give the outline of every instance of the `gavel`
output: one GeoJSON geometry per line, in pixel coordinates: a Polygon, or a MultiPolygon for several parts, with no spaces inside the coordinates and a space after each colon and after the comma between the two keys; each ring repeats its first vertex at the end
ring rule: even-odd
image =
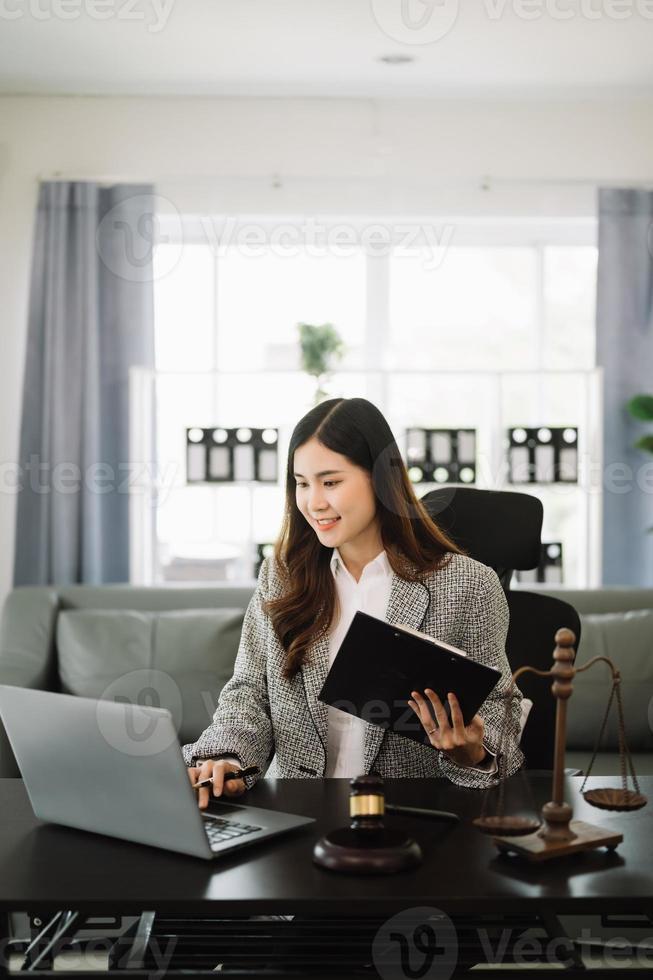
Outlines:
{"type": "Polygon", "coordinates": [[[386,874],[398,872],[419,865],[422,860],[422,850],[415,841],[398,830],[384,827],[385,801],[384,781],[380,775],[371,774],[355,777],[350,782],[349,807],[351,825],[331,831],[316,843],[313,853],[315,863],[330,870],[348,873],[375,874],[386,874]]]}

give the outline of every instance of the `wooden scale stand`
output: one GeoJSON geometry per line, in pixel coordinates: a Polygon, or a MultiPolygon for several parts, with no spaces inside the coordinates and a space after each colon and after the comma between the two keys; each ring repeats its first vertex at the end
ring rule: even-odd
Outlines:
{"type": "MultiPolygon", "coordinates": [[[[609,657],[597,656],[581,667],[575,667],[575,635],[570,629],[559,629],[555,636],[554,665],[546,673],[529,666],[522,667],[512,675],[513,685],[522,673],[531,672],[543,677],[553,677],[552,694],[557,699],[552,799],[541,810],[542,820],[504,815],[504,796],[505,772],[500,774],[499,796],[496,816],[485,815],[487,794],[481,815],[473,824],[483,832],[493,835],[493,840],[500,851],[514,853],[535,862],[602,847],[614,850],[623,839],[623,834],[572,819],[572,808],[563,798],[567,703],[572,694],[574,677],[603,660],[612,671],[612,689],[594,752],[581,789],[584,799],[593,806],[609,810],[625,811],[638,809],[646,805],[648,799],[641,794],[631,757],[626,743],[620,674],[609,657]],[[620,755],[622,788],[606,788],[583,791],[600,746],[612,705],[616,698],[618,712],[620,755]],[[633,779],[634,791],[627,788],[627,766],[633,779]]],[[[510,700],[511,688],[506,697],[506,706],[498,753],[500,770],[502,757],[501,749],[510,723],[510,700]]]]}

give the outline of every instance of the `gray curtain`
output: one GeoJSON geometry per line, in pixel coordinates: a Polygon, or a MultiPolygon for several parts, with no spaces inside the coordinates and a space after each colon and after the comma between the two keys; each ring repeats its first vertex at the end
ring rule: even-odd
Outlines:
{"type": "Polygon", "coordinates": [[[641,189],[601,189],[599,193],[599,246],[597,308],[597,360],[604,372],[604,478],[603,579],[605,584],[653,586],[653,533],[646,533],[653,524],[653,456],[632,448],[636,439],[647,431],[644,425],[632,419],[626,409],[627,402],[638,393],[653,393],[653,192],[641,189]]]}
{"type": "Polygon", "coordinates": [[[21,487],[18,494],[14,575],[14,584],[127,582],[129,575],[129,369],[133,366],[154,367],[152,244],[154,196],[151,186],[121,185],[107,188],[87,182],[47,182],[40,187],[34,240],[20,445],[21,487]]]}

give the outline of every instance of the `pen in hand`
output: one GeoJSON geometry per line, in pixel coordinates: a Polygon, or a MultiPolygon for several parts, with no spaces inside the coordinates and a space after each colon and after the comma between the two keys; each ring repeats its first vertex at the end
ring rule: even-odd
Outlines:
{"type": "MultiPolygon", "coordinates": [[[[255,766],[251,766],[244,769],[230,771],[224,774],[223,781],[224,782],[235,779],[242,779],[248,776],[256,775],[260,772],[259,768],[255,766]]],[[[209,787],[213,785],[213,778],[210,777],[193,784],[193,788],[197,790],[204,787],[209,787]]]]}

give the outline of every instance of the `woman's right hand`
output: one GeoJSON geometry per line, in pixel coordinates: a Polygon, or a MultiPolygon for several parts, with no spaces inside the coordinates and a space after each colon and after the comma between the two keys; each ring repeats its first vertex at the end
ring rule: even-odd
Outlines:
{"type": "MultiPolygon", "coordinates": [[[[232,779],[224,782],[224,773],[237,771],[239,766],[232,761],[223,759],[218,761],[206,760],[199,765],[188,769],[189,778],[193,786],[198,782],[212,777],[213,783],[212,796],[236,797],[242,795],[246,789],[245,781],[241,779],[232,779]]],[[[211,786],[200,788],[197,792],[199,809],[207,809],[211,794],[211,786]]]]}

